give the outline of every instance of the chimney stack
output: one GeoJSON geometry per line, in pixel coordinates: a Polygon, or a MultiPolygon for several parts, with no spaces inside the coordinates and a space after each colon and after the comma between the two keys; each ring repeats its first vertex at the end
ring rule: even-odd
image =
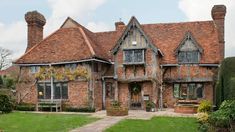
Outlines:
{"type": "Polygon", "coordinates": [[[125,26],[125,23],[121,21],[117,22],[115,22],[115,26],[116,30],[117,31],[121,29],[125,26]]]}
{"type": "Polygon", "coordinates": [[[30,11],[32,12],[27,12],[25,15],[25,19],[27,23],[28,29],[28,40],[27,40],[28,42],[26,51],[27,51],[42,40],[43,38],[43,26],[45,25],[46,21],[45,17],[43,15],[36,11],[30,11]]]}
{"type": "Polygon", "coordinates": [[[218,32],[219,37],[218,35],[220,46],[221,62],[224,58],[225,47],[224,43],[225,45],[224,36],[224,23],[226,12],[226,6],[224,5],[214,5],[214,6],[211,11],[211,14],[214,22],[218,32]]]}

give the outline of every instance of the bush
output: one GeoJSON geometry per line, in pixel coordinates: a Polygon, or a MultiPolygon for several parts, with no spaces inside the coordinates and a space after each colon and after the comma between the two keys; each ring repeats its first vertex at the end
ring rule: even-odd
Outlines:
{"type": "Polygon", "coordinates": [[[118,101],[112,101],[111,104],[111,106],[116,108],[121,107],[121,103],[118,101]]]}
{"type": "Polygon", "coordinates": [[[35,111],[36,106],[33,104],[20,104],[16,106],[16,110],[23,111],[35,111]]]}
{"type": "Polygon", "coordinates": [[[2,113],[10,113],[13,109],[13,105],[10,99],[7,95],[0,95],[0,111],[2,111],[2,113]]]}
{"type": "Polygon", "coordinates": [[[227,100],[223,102],[220,107],[219,110],[216,111],[212,113],[209,117],[209,123],[216,127],[223,127],[228,128],[230,126],[230,122],[233,121],[235,121],[235,100],[227,100]]]}
{"type": "Polygon", "coordinates": [[[95,108],[89,107],[76,108],[74,107],[65,107],[65,111],[70,112],[95,112],[95,108]]]}
{"type": "Polygon", "coordinates": [[[200,124],[198,128],[198,131],[201,132],[208,132],[210,125],[207,123],[202,123],[204,124],[200,124]]]}
{"type": "Polygon", "coordinates": [[[198,113],[197,118],[198,122],[201,123],[207,123],[208,121],[208,117],[209,117],[208,113],[198,113]]]}
{"type": "Polygon", "coordinates": [[[235,99],[235,87],[234,89],[235,83],[235,57],[231,57],[224,59],[221,64],[219,72],[218,82],[216,86],[216,103],[218,107],[224,100],[230,100],[235,99]]]}
{"type": "Polygon", "coordinates": [[[207,112],[207,113],[212,111],[212,103],[211,102],[207,100],[202,100],[204,101],[201,101],[199,106],[197,110],[199,112],[207,112]]]}

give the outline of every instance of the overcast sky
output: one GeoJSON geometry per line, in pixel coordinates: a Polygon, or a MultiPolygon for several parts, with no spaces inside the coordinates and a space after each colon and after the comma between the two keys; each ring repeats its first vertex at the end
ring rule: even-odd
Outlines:
{"type": "Polygon", "coordinates": [[[225,53],[226,57],[231,56],[235,56],[235,0],[0,0],[0,46],[9,49],[13,51],[13,56],[15,59],[20,57],[24,53],[26,46],[27,32],[27,26],[24,19],[24,14],[28,11],[36,10],[42,13],[46,17],[47,21],[46,25],[44,28],[44,37],[45,37],[60,27],[60,26],[69,15],[79,23],[90,29],[90,30],[95,32],[100,31],[114,30],[114,22],[121,20],[127,23],[132,15],[136,16],[140,23],[152,23],[177,22],[205,20],[211,20],[211,10],[214,4],[222,4],[226,5],[227,9],[225,31],[225,53]]]}

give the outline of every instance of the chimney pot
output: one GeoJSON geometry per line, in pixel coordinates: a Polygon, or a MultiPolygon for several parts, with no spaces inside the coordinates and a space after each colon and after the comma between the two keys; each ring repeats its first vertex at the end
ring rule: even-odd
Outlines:
{"type": "Polygon", "coordinates": [[[224,19],[225,18],[226,10],[226,6],[224,5],[214,5],[211,11],[211,13],[213,20],[220,19],[224,19]]]}

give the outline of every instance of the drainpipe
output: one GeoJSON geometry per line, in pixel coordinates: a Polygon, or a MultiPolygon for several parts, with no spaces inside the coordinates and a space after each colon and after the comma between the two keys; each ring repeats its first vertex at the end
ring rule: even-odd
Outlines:
{"type": "Polygon", "coordinates": [[[160,93],[160,99],[159,104],[161,105],[159,105],[161,112],[163,109],[163,94],[162,96],[163,92],[163,75],[162,71],[163,69],[161,65],[160,75],[161,73],[161,80],[160,93]]]}
{"type": "MultiPolygon", "coordinates": [[[[54,89],[53,80],[52,71],[50,71],[51,77],[51,101],[53,101],[54,97],[54,89]]],[[[51,64],[49,66],[51,69],[51,64]]]]}

